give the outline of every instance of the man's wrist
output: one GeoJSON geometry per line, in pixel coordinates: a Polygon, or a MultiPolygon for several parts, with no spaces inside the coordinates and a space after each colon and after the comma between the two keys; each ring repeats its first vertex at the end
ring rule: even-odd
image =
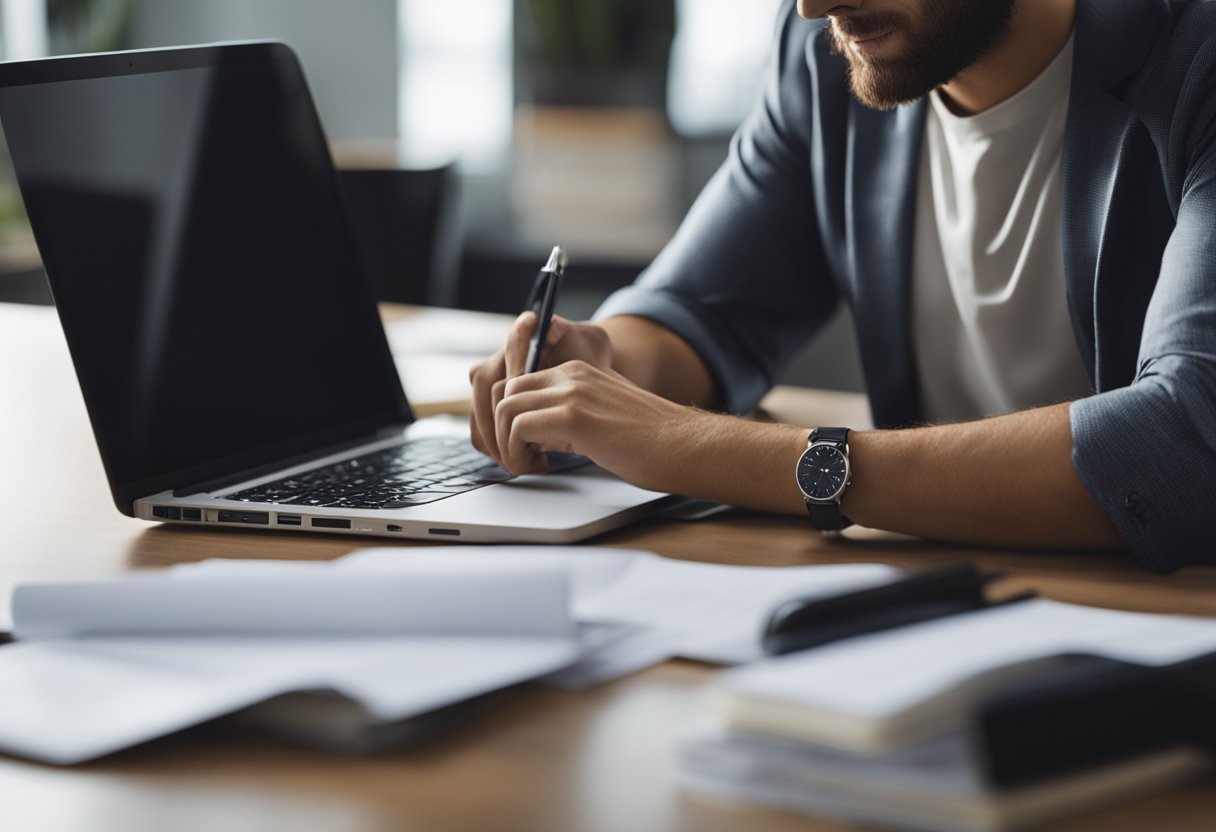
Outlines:
{"type": "Polygon", "coordinates": [[[767,512],[806,516],[805,503],[796,487],[792,487],[790,471],[806,446],[806,430],[795,426],[755,421],[690,408],[688,418],[682,422],[674,442],[666,443],[667,453],[660,464],[662,483],[660,489],[767,512]]]}

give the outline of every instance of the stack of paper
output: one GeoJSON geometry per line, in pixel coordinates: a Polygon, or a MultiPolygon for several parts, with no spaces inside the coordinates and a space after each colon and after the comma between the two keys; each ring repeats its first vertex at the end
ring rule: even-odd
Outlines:
{"type": "Polygon", "coordinates": [[[418,733],[419,725],[400,723],[521,681],[538,678],[567,688],[599,683],[677,655],[732,664],[759,658],[759,634],[772,607],[787,599],[853,590],[892,579],[897,570],[874,564],[780,568],[728,567],[667,560],[651,554],[610,549],[506,546],[366,549],[334,562],[214,560],[104,581],[19,586],[13,597],[15,645],[0,649],[0,750],[58,763],[79,762],[237,710],[288,730],[318,723],[311,737],[335,745],[367,748],[387,736],[418,733]],[[331,692],[283,701],[279,695],[299,691],[331,692]],[[274,701],[250,713],[249,705],[274,701]]]}
{"type": "Polygon", "coordinates": [[[396,548],[367,548],[325,565],[285,561],[213,560],[174,568],[178,575],[281,575],[286,570],[320,568],[347,571],[391,573],[398,569],[417,569],[421,563],[456,565],[468,573],[509,566],[569,569],[572,617],[584,628],[611,628],[614,638],[600,638],[573,664],[545,678],[546,682],[573,690],[608,681],[676,656],[721,664],[742,664],[761,658],[760,636],[771,612],[781,601],[849,592],[893,580],[901,571],[882,564],[841,564],[795,567],[748,567],[707,564],[663,558],[647,552],[592,547],[454,546],[404,552],[396,548]]]}
{"type": "Polygon", "coordinates": [[[391,575],[336,570],[321,564],[263,576],[143,575],[79,584],[24,585],[14,591],[13,614],[17,643],[0,650],[0,749],[50,762],[76,763],[222,715],[288,691],[333,690],[384,720],[400,720],[550,672],[574,662],[585,648],[568,610],[568,572],[552,566],[514,565],[473,571],[431,562],[403,566],[391,575]]]}
{"type": "Polygon", "coordinates": [[[1078,661],[1078,656],[1100,656],[1154,667],[1171,664],[1216,652],[1216,620],[1122,612],[1036,600],[988,609],[847,640],[721,673],[715,683],[705,724],[681,746],[682,780],[696,790],[758,803],[905,828],[939,830],[991,830],[1020,828],[1098,803],[1138,793],[1199,771],[1209,762],[1199,751],[1175,748],[1003,792],[988,784],[978,758],[971,723],[980,701],[1016,680],[1031,678],[1054,665],[1078,661]]]}

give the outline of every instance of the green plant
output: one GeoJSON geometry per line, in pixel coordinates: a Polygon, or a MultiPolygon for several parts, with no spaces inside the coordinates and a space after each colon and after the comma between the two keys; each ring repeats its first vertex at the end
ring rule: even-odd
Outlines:
{"type": "Polygon", "coordinates": [[[674,0],[526,0],[535,27],[538,57],[551,66],[596,69],[609,68],[647,63],[665,54],[674,34],[674,0]]]}
{"type": "Polygon", "coordinates": [[[135,0],[47,0],[48,28],[51,36],[52,50],[57,53],[91,52],[120,50],[127,47],[131,24],[136,4],[135,0]]]}

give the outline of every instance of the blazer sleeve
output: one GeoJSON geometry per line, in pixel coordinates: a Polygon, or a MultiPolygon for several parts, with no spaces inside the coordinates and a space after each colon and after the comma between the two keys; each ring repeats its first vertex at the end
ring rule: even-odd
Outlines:
{"type": "Polygon", "coordinates": [[[1149,568],[1164,574],[1189,564],[1216,563],[1216,95],[1210,95],[1191,123],[1199,125],[1187,142],[1191,162],[1187,167],[1175,226],[1164,252],[1157,283],[1145,317],[1135,380],[1128,386],[1073,402],[1070,407],[1074,469],[1115,524],[1134,554],[1149,568]]]}
{"type": "Polygon", "coordinates": [[[703,190],[671,241],[635,283],[611,295],[594,315],[597,320],[622,314],[650,318],[681,336],[699,354],[716,383],[720,408],[735,412],[748,412],[774,383],[784,363],[833,311],[838,299],[825,262],[815,220],[810,164],[812,84],[807,60],[808,42],[819,25],[799,19],[788,2],[780,22],[762,99],[731,140],[728,158],[703,190]]]}

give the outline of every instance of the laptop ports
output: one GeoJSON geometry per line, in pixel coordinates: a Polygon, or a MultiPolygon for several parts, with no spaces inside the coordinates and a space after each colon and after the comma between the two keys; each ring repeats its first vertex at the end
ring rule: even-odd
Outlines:
{"type": "Polygon", "coordinates": [[[269,512],[220,510],[218,513],[218,521],[225,523],[236,523],[265,525],[269,524],[269,512]]]}
{"type": "Polygon", "coordinates": [[[302,517],[298,515],[291,515],[279,514],[276,518],[276,523],[279,525],[298,526],[302,525],[302,517]]]}
{"type": "Polygon", "coordinates": [[[345,529],[349,529],[353,526],[349,519],[329,518],[313,518],[310,524],[314,527],[322,528],[345,529]]]}

